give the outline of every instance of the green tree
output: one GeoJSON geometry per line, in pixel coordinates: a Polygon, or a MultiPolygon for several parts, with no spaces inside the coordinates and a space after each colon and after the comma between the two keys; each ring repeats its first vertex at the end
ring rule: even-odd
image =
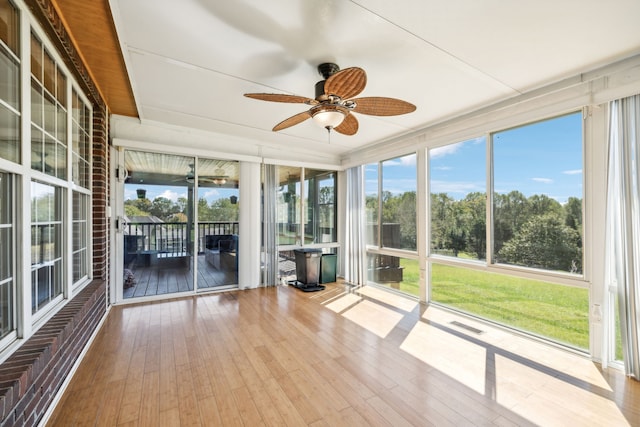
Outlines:
{"type": "Polygon", "coordinates": [[[559,216],[553,213],[531,217],[522,227],[517,230],[512,239],[505,243],[500,251],[500,260],[506,263],[544,269],[577,272],[582,272],[582,252],[579,244],[580,237],[577,231],[565,225],[559,216]]]}
{"type": "Polygon", "coordinates": [[[465,204],[467,214],[465,228],[467,235],[467,239],[466,246],[464,250],[470,253],[474,253],[478,259],[486,259],[486,193],[474,192],[468,194],[462,202],[465,204]]]}
{"type": "Polygon", "coordinates": [[[150,213],[164,221],[168,221],[168,220],[173,214],[177,213],[181,210],[178,205],[173,203],[170,199],[161,196],[155,198],[151,204],[150,213]]]}
{"type": "Polygon", "coordinates": [[[570,197],[567,202],[564,206],[565,222],[566,225],[578,231],[582,237],[582,199],[570,197]]]}
{"type": "Polygon", "coordinates": [[[494,249],[497,260],[500,260],[499,256],[502,246],[511,239],[516,231],[520,229],[523,224],[530,219],[530,208],[528,199],[519,191],[512,191],[507,194],[502,194],[494,193],[494,227],[493,231],[494,237],[494,249]]]}
{"type": "Polygon", "coordinates": [[[238,221],[239,215],[238,204],[232,204],[228,198],[221,198],[212,202],[210,206],[210,215],[211,221],[216,221],[233,222],[238,221]]]}

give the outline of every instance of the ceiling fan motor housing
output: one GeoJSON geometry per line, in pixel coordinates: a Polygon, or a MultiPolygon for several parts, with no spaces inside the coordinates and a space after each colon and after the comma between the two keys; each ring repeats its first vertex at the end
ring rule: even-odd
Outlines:
{"type": "Polygon", "coordinates": [[[327,96],[324,89],[326,80],[327,79],[339,71],[340,69],[338,65],[334,63],[323,63],[317,66],[318,71],[323,78],[323,80],[317,82],[315,86],[315,99],[319,101],[323,101],[327,99],[327,96]]]}

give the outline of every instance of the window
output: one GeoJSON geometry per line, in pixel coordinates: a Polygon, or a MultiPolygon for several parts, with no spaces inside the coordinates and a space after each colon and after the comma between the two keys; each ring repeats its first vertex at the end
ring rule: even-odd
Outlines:
{"type": "Polygon", "coordinates": [[[62,219],[63,193],[62,188],[34,181],[31,184],[31,260],[32,311],[34,314],[58,296],[62,294],[64,273],[63,266],[63,223],[62,219]]]}
{"type": "Polygon", "coordinates": [[[382,162],[382,192],[381,196],[382,214],[381,246],[395,249],[416,250],[416,185],[417,181],[416,162],[416,154],[412,154],[382,162]]]}
{"type": "Polygon", "coordinates": [[[20,71],[19,46],[19,17],[17,9],[7,0],[0,0],[0,158],[16,162],[20,162],[20,95],[20,85],[19,81],[20,71]]]}
{"type": "Polygon", "coordinates": [[[305,204],[306,208],[305,227],[305,243],[324,243],[337,241],[337,233],[335,219],[335,211],[336,207],[335,200],[335,185],[336,181],[335,172],[329,171],[305,169],[305,204]]]}
{"type": "Polygon", "coordinates": [[[89,109],[74,89],[72,92],[72,151],[73,155],[72,160],[72,177],[74,184],[89,189],[90,173],[91,146],[90,143],[90,119],[91,115],[89,109]]]}
{"type": "Polygon", "coordinates": [[[72,206],[73,212],[73,224],[72,228],[73,232],[72,242],[73,276],[73,284],[77,283],[88,276],[89,258],[88,244],[89,242],[89,195],[74,191],[73,194],[73,202],[72,206]]]}
{"type": "Polygon", "coordinates": [[[301,191],[300,180],[302,169],[297,167],[278,166],[279,186],[276,196],[277,200],[277,210],[276,214],[277,222],[277,245],[300,245],[301,243],[299,232],[299,226],[301,219],[300,208],[301,210],[301,191]]]}
{"type": "Polygon", "coordinates": [[[485,137],[431,149],[429,153],[431,223],[431,254],[465,259],[486,260],[486,148],[485,137]]]}
{"type": "Polygon", "coordinates": [[[574,286],[552,282],[548,273],[535,279],[533,268],[547,272],[582,274],[582,117],[579,112],[492,134],[492,164],[487,172],[486,141],[483,137],[432,149],[429,153],[431,227],[430,232],[430,281],[432,301],[580,349],[589,349],[589,291],[582,284],[563,273],[563,280],[573,281],[574,286]],[[488,177],[493,184],[492,200],[487,200],[485,188],[488,177]],[[526,267],[528,278],[514,273],[517,267],[526,267]],[[486,217],[488,206],[493,217],[489,222],[486,217]],[[487,243],[487,225],[493,239],[487,243]],[[467,260],[486,261],[463,264],[467,260]]]}
{"type": "Polygon", "coordinates": [[[287,245],[305,245],[337,242],[336,213],[335,197],[336,193],[336,173],[332,171],[283,166],[278,166],[278,188],[276,192],[276,200],[277,242],[278,246],[287,245]],[[304,187],[301,185],[304,178],[304,187]]]}
{"type": "Polygon", "coordinates": [[[0,252],[0,338],[4,337],[15,329],[15,288],[16,284],[15,275],[15,254],[17,250],[14,237],[14,208],[15,204],[13,186],[13,179],[12,175],[5,173],[0,173],[0,246],[2,249],[0,252]]]}
{"type": "Polygon", "coordinates": [[[367,278],[369,282],[403,291],[415,295],[419,295],[419,264],[417,258],[401,257],[393,250],[417,251],[417,231],[416,227],[417,211],[416,191],[417,185],[416,153],[384,161],[378,164],[369,164],[364,167],[365,183],[365,210],[367,226],[366,244],[368,248],[367,257],[367,278]]]}
{"type": "Polygon", "coordinates": [[[67,138],[66,134],[67,112],[65,108],[66,102],[66,78],[55,63],[51,55],[44,47],[37,37],[32,34],[31,39],[31,66],[32,80],[31,85],[32,139],[32,168],[61,179],[66,179],[67,167],[67,138]]]}
{"type": "Polygon", "coordinates": [[[576,113],[496,133],[492,137],[494,178],[493,183],[493,262],[560,272],[582,274],[582,113],[576,113]]]}
{"type": "Polygon", "coordinates": [[[365,206],[367,230],[366,241],[368,245],[378,246],[379,242],[378,238],[379,216],[379,163],[367,164],[364,169],[365,179],[365,206]]]}

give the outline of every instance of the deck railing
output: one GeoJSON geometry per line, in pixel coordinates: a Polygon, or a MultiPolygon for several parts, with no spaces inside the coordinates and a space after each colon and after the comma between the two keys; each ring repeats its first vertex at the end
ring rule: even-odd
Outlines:
{"type": "MultiPolygon", "coordinates": [[[[146,251],[173,254],[193,254],[193,243],[195,236],[193,225],[185,222],[165,222],[159,223],[137,222],[128,222],[125,227],[125,254],[139,253],[146,251]]],[[[212,222],[201,222],[197,224],[198,232],[197,254],[204,253],[206,235],[238,234],[239,228],[239,222],[214,221],[212,222]]]]}

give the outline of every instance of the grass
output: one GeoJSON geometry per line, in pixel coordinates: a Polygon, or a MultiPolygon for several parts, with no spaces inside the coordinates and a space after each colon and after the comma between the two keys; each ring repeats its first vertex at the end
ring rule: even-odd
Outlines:
{"type": "MultiPolygon", "coordinates": [[[[432,263],[432,286],[431,293],[433,301],[488,319],[583,349],[589,349],[588,290],[540,281],[432,263]]],[[[399,285],[399,289],[410,294],[419,295],[419,269],[417,260],[401,259],[403,270],[403,281],[399,285]]]]}

